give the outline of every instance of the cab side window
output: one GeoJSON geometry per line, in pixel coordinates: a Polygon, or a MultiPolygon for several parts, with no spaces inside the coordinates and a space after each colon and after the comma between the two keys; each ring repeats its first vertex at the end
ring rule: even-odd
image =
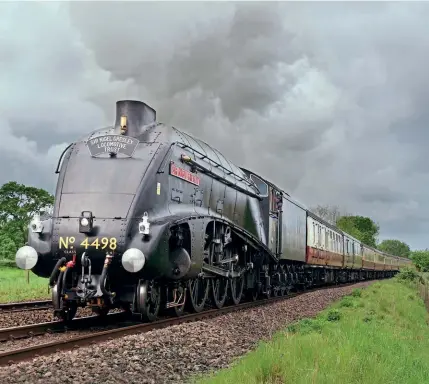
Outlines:
{"type": "Polygon", "coordinates": [[[266,197],[269,195],[269,189],[267,184],[257,176],[253,174],[251,174],[250,177],[251,181],[253,181],[256,185],[261,195],[261,196],[266,197]]]}

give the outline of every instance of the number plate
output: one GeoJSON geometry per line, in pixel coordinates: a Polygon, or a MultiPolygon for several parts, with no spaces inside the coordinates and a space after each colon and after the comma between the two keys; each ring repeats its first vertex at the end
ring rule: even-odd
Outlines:
{"type": "Polygon", "coordinates": [[[93,248],[103,250],[107,249],[114,251],[117,247],[117,239],[114,237],[108,237],[96,238],[90,242],[88,238],[85,238],[80,244],[76,242],[76,238],[72,236],[68,237],[59,237],[59,249],[71,249],[79,247],[83,247],[85,249],[93,248]]]}

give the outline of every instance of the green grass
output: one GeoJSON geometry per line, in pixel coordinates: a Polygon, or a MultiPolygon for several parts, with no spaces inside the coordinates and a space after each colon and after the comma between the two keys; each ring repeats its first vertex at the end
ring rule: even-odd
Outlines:
{"type": "Polygon", "coordinates": [[[34,299],[49,299],[50,295],[48,292],[48,279],[39,277],[30,271],[29,274],[29,283],[27,283],[27,272],[20,269],[1,266],[0,269],[0,303],[31,300],[34,299]]]}
{"type": "Polygon", "coordinates": [[[276,334],[271,341],[261,343],[256,350],[251,352],[239,360],[230,368],[205,377],[198,377],[194,380],[199,383],[249,383],[337,384],[418,384],[429,383],[429,339],[428,314],[414,287],[408,282],[402,283],[395,279],[377,282],[363,290],[356,290],[323,312],[313,319],[305,319],[276,334]]]}

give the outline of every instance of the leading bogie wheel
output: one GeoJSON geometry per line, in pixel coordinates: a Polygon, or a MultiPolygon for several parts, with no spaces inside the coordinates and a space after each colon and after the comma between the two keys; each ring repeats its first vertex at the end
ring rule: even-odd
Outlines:
{"type": "Polygon", "coordinates": [[[136,306],[137,312],[141,315],[143,320],[151,322],[157,319],[158,315],[161,305],[161,289],[158,283],[152,280],[153,281],[140,281],[137,286],[136,295],[136,306]]]}

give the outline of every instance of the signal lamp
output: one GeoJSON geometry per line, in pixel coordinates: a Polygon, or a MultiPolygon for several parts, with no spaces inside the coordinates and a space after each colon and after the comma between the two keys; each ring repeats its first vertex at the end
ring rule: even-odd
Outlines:
{"type": "Polygon", "coordinates": [[[120,126],[121,130],[121,132],[120,130],[121,135],[125,135],[127,131],[127,116],[121,116],[120,122],[121,128],[120,126]]]}
{"type": "Polygon", "coordinates": [[[142,219],[139,223],[139,233],[146,235],[146,236],[150,234],[150,224],[147,212],[144,212],[142,219]]]}
{"type": "Polygon", "coordinates": [[[91,211],[83,211],[80,218],[79,219],[79,232],[84,233],[89,233],[92,231],[93,227],[93,216],[91,211]]]}
{"type": "Polygon", "coordinates": [[[42,233],[44,227],[41,221],[40,216],[39,214],[35,214],[30,224],[31,229],[33,233],[42,233]]]}

